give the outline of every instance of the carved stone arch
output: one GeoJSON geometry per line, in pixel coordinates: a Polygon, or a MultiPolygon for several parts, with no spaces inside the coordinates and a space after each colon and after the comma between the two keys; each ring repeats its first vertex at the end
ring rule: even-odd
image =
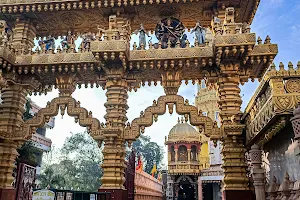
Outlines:
{"type": "Polygon", "coordinates": [[[190,176],[183,175],[181,176],[177,179],[175,183],[179,184],[181,180],[188,180],[191,184],[195,182],[191,179],[193,178],[188,177],[190,176]]]}
{"type": "Polygon", "coordinates": [[[46,107],[39,110],[32,119],[30,119],[24,122],[20,130],[16,134],[16,138],[23,139],[27,139],[31,138],[31,135],[34,134],[37,128],[42,127],[49,121],[51,117],[57,116],[60,108],[62,114],[64,114],[67,107],[67,114],[75,118],[75,123],[79,122],[79,126],[86,127],[88,132],[94,139],[98,141],[103,139],[100,129],[101,129],[101,125],[98,119],[92,117],[92,113],[87,111],[86,109],[81,107],[79,101],[77,102],[74,98],[70,97],[57,97],[47,103],[46,107]]]}
{"type": "Polygon", "coordinates": [[[141,112],[140,117],[133,120],[130,126],[130,123],[125,129],[125,138],[129,141],[136,140],[134,139],[138,138],[141,132],[143,133],[145,128],[150,126],[154,123],[152,122],[157,120],[158,115],[162,115],[166,113],[166,108],[168,105],[169,113],[172,114],[173,112],[173,108],[176,104],[176,110],[177,114],[184,115],[185,119],[190,121],[191,125],[199,127],[200,131],[204,129],[204,133],[213,140],[216,140],[220,138],[221,134],[220,128],[218,127],[216,122],[215,122],[210,118],[199,113],[197,108],[193,105],[189,105],[187,101],[185,101],[183,97],[179,95],[164,95],[159,97],[157,101],[154,100],[153,105],[146,108],[144,112],[141,112]]]}

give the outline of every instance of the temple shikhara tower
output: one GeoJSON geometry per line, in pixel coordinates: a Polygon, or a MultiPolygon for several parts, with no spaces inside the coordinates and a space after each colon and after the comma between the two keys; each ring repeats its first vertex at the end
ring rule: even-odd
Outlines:
{"type": "MultiPolygon", "coordinates": [[[[102,170],[103,168],[102,185],[98,192],[111,193],[110,198],[120,200],[129,199],[128,180],[124,186],[126,174],[125,149],[165,113],[177,113],[183,117],[178,127],[191,125],[196,128],[191,133],[191,141],[174,141],[169,138],[168,145],[179,150],[173,159],[198,159],[202,163],[199,149],[206,141],[192,139],[195,132],[203,134],[217,147],[221,145],[222,166],[222,198],[227,200],[270,199],[299,199],[299,140],[300,112],[296,105],[300,102],[300,64],[296,68],[293,64],[274,66],[273,61],[278,52],[278,46],[271,43],[271,37],[261,38],[251,31],[251,24],[259,4],[259,0],[228,0],[224,1],[214,0],[189,1],[181,0],[74,0],[64,1],[42,0],[0,0],[0,83],[2,103],[0,107],[0,200],[14,200],[18,189],[12,184],[14,180],[15,160],[18,156],[17,149],[53,117],[59,114],[72,116],[79,125],[87,128],[88,132],[100,145],[104,143],[102,170]],[[178,94],[178,90],[182,84],[190,82],[195,83],[205,79],[206,86],[217,92],[218,122],[214,118],[215,113],[190,104],[188,100],[178,94]],[[129,122],[127,118],[129,92],[138,92],[145,84],[164,88],[165,94],[159,97],[133,120],[129,122]],[[92,113],[81,106],[80,99],[73,99],[73,91],[94,88],[94,90],[105,90],[107,99],[105,105],[104,121],[100,122],[92,113]],[[22,117],[27,95],[44,95],[56,88],[60,94],[43,106],[32,119],[24,121],[22,117]],[[261,83],[244,112],[241,109],[242,100],[240,92],[240,84],[259,79],[261,83]],[[191,153],[181,154],[183,144],[191,153]],[[138,35],[137,41],[131,41],[133,33],[138,35]]],[[[179,175],[179,169],[188,167],[189,176],[200,175],[200,180],[191,179],[200,183],[207,174],[201,174],[201,165],[192,163],[185,165],[172,165],[174,176],[179,175]]],[[[169,135],[180,133],[181,127],[169,135]]]]}

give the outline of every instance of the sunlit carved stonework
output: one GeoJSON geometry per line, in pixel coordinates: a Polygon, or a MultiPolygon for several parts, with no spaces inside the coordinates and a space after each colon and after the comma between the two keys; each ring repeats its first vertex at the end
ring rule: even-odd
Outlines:
{"type": "MultiPolygon", "coordinates": [[[[17,149],[37,127],[42,126],[49,118],[58,114],[59,109],[64,113],[74,116],[81,126],[87,127],[90,133],[99,143],[105,142],[104,151],[102,186],[100,191],[112,192],[115,199],[121,199],[124,193],[125,144],[130,143],[134,140],[161,115],[168,109],[169,113],[175,112],[184,116],[184,120],[204,131],[212,141],[223,141],[224,197],[250,193],[244,155],[245,151],[243,130],[246,126],[248,140],[252,139],[265,125],[260,122],[268,123],[268,116],[289,114],[299,100],[297,86],[298,70],[293,69],[276,71],[272,70],[264,77],[265,72],[272,63],[278,52],[277,44],[272,44],[269,35],[264,41],[251,32],[250,26],[260,0],[238,1],[233,0],[223,1],[210,0],[200,1],[160,1],[125,0],[69,1],[14,1],[0,0],[1,19],[0,24],[0,85],[3,103],[0,107],[0,163],[4,163],[0,168],[0,200],[12,200],[15,192],[11,185],[14,160],[17,156],[17,149]],[[169,38],[156,44],[147,43],[147,48],[141,48],[136,44],[130,45],[131,36],[134,30],[138,30],[142,23],[145,30],[154,32],[158,22],[169,18],[176,19],[181,28],[194,29],[200,25],[205,28],[205,41],[189,41],[183,36],[175,42],[169,38]],[[183,81],[195,83],[205,78],[208,85],[214,85],[218,94],[218,104],[220,108],[221,128],[211,119],[198,112],[197,108],[177,94],[183,81]],[[238,84],[246,82],[250,79],[258,79],[270,83],[272,103],[252,110],[251,119],[246,115],[242,118],[240,89],[238,84]],[[156,100],[130,123],[126,115],[128,108],[128,91],[137,91],[146,84],[156,86],[160,82],[166,94],[156,100]],[[72,96],[74,89],[83,87],[105,88],[107,96],[105,122],[101,122],[85,109],[72,96]],[[58,88],[61,94],[52,100],[31,120],[23,123],[22,116],[26,94],[46,94],[53,88],[58,88]],[[263,115],[255,113],[261,109],[266,110],[267,114],[261,119],[254,119],[263,115]],[[63,40],[57,46],[52,42],[60,36],[63,40]],[[82,43],[76,46],[75,39],[83,38],[82,43]],[[245,124],[240,123],[241,118],[246,120],[245,124]],[[35,47],[35,37],[39,46],[35,47]]],[[[278,128],[284,123],[285,118],[281,118],[278,128]]],[[[266,88],[260,86],[262,91],[255,96],[261,95],[266,88]]],[[[163,21],[165,27],[170,28],[167,21],[163,21]]]]}

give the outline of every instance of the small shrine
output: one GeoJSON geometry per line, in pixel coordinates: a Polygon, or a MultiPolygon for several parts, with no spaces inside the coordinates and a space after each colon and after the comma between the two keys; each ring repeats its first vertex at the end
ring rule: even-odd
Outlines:
{"type": "Polygon", "coordinates": [[[200,133],[194,128],[189,124],[183,120],[178,119],[178,123],[170,130],[168,137],[166,137],[165,143],[168,147],[168,178],[167,195],[166,193],[167,199],[179,198],[178,197],[179,190],[183,191],[186,199],[198,199],[198,178],[202,169],[210,168],[209,167],[208,141],[207,137],[200,133]]]}

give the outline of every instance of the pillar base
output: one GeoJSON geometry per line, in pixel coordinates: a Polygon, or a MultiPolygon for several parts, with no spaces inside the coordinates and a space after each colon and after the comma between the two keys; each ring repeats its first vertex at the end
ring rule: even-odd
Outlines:
{"type": "MultiPolygon", "coordinates": [[[[107,199],[109,199],[110,196],[110,199],[121,200],[127,200],[127,190],[117,189],[99,189],[98,192],[106,192],[111,193],[107,195],[107,199]]],[[[2,200],[1,198],[0,200],[2,200]]]]}
{"type": "Polygon", "coordinates": [[[222,200],[255,200],[255,194],[250,190],[225,190],[224,192],[223,190],[223,195],[221,196],[223,196],[222,200]]]}
{"type": "Polygon", "coordinates": [[[15,200],[16,196],[16,190],[14,189],[0,189],[0,200],[15,200]]]}

